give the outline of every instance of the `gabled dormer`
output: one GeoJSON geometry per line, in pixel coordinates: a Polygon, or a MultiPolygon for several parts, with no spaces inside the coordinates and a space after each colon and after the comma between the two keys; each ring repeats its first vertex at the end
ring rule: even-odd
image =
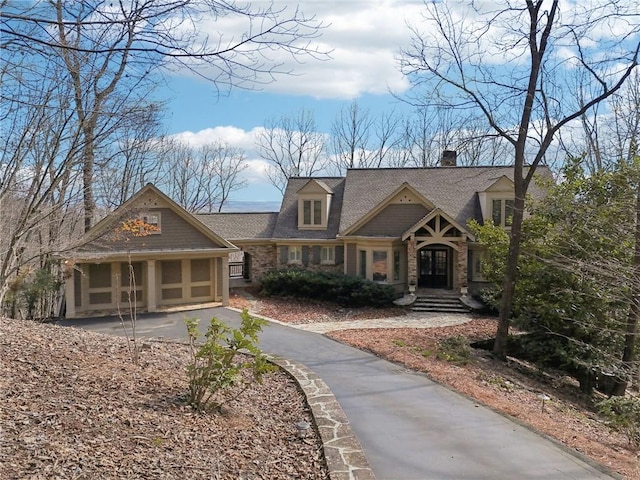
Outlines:
{"type": "Polygon", "coordinates": [[[478,192],[483,219],[485,223],[491,219],[495,225],[510,228],[512,223],[515,193],[513,181],[506,176],[502,176],[483,191],[478,192]]]}
{"type": "Polygon", "coordinates": [[[308,182],[297,192],[298,206],[298,230],[327,230],[329,214],[333,192],[325,183],[320,180],[313,179],[308,182]]]}

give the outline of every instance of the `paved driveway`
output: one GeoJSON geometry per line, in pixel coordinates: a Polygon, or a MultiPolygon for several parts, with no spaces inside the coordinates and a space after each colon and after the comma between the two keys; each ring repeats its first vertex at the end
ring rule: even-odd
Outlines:
{"type": "MultiPolygon", "coordinates": [[[[345,412],[378,480],[517,479],[586,479],[611,478],[565,449],[506,418],[411,371],[367,353],[341,344],[321,335],[282,325],[270,323],[260,336],[260,346],[265,352],[301,362],[314,371],[329,385],[345,412]]],[[[195,316],[205,321],[214,316],[234,326],[239,326],[239,313],[220,307],[183,313],[140,314],[137,325],[139,336],[150,337],[185,338],[185,328],[182,319],[186,316],[195,316]]],[[[88,319],[84,320],[67,320],[63,324],[119,335],[123,332],[117,319],[88,319]]]]}

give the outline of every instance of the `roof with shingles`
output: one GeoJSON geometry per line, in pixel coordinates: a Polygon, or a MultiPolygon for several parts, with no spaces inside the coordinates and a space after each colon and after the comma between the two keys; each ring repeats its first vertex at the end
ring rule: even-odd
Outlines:
{"type": "MultiPolygon", "coordinates": [[[[484,166],[482,167],[441,167],[417,168],[349,169],[347,173],[344,185],[343,205],[339,227],[339,233],[345,232],[378,205],[388,199],[405,181],[422,194],[438,208],[442,209],[461,225],[466,225],[470,218],[482,219],[477,192],[484,191],[503,176],[513,179],[513,166],[484,166]]],[[[541,190],[532,182],[529,193],[535,197],[541,195],[541,190]]],[[[538,167],[537,174],[541,176],[551,176],[547,167],[538,167]]]]}
{"type": "Polygon", "coordinates": [[[248,212],[246,213],[215,213],[195,214],[194,216],[215,233],[224,238],[231,241],[238,240],[268,239],[272,238],[274,229],[278,216],[278,212],[248,212]]]}
{"type": "MultiPolygon", "coordinates": [[[[349,169],[345,177],[290,177],[279,212],[217,213],[198,214],[194,216],[219,236],[231,241],[270,239],[333,239],[355,225],[380,204],[386,201],[406,183],[447,214],[459,224],[465,226],[470,218],[483,220],[477,193],[486,190],[502,177],[513,178],[513,166],[491,166],[468,167],[401,168],[349,169]],[[333,191],[327,230],[298,230],[298,192],[313,180],[333,191]]],[[[528,192],[535,197],[541,197],[542,191],[533,181],[528,192]]],[[[551,178],[551,171],[546,167],[538,167],[537,175],[551,178]]]]}
{"type": "Polygon", "coordinates": [[[345,177],[291,177],[289,181],[283,197],[281,208],[273,234],[273,238],[278,239],[331,239],[335,238],[338,232],[341,210],[343,203],[343,194],[345,182],[345,177]],[[298,222],[297,218],[298,212],[298,191],[307,184],[311,180],[315,180],[325,185],[333,192],[329,214],[327,230],[298,230],[298,222]]]}

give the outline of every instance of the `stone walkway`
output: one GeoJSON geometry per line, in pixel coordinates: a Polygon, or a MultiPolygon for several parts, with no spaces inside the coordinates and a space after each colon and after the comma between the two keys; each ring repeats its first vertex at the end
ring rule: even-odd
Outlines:
{"type": "Polygon", "coordinates": [[[472,320],[474,316],[470,314],[453,314],[422,312],[424,313],[411,313],[404,316],[375,319],[351,320],[346,320],[334,322],[322,322],[303,324],[294,324],[283,322],[278,320],[257,315],[270,321],[276,323],[301,330],[315,333],[324,334],[333,331],[356,329],[395,328],[428,328],[450,326],[463,324],[472,320]]]}

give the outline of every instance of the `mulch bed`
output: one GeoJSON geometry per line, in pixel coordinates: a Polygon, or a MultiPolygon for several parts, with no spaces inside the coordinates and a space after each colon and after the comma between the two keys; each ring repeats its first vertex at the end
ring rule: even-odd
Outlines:
{"type": "Polygon", "coordinates": [[[294,381],[282,371],[267,375],[262,384],[255,384],[238,399],[225,405],[219,414],[196,412],[182,401],[187,389],[185,367],[189,357],[185,346],[165,343],[146,343],[137,365],[133,364],[125,339],[34,322],[0,319],[0,348],[2,352],[0,368],[0,479],[94,479],[121,478],[136,479],[328,479],[319,437],[313,432],[304,439],[296,438],[295,422],[311,420],[309,410],[294,381]]]}

